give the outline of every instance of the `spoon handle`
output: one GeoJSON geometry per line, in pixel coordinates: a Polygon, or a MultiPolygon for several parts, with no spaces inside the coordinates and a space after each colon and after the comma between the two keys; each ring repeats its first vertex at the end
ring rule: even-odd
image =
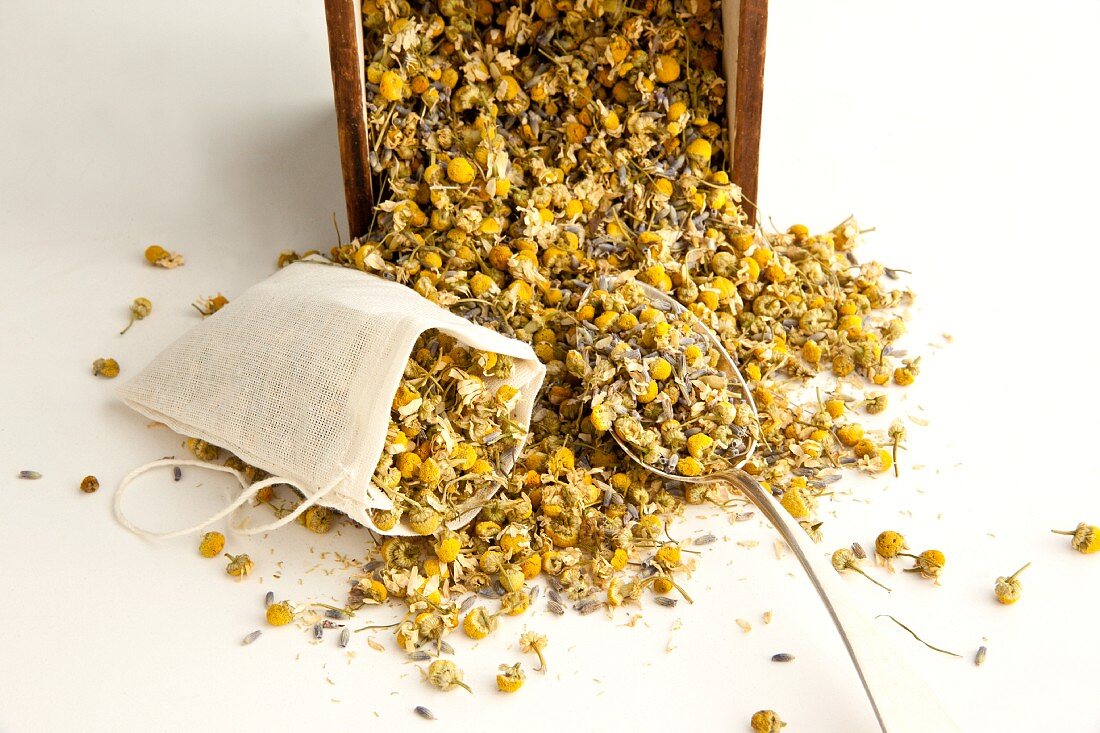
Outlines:
{"type": "Polygon", "coordinates": [[[740,470],[711,476],[732,482],[762,512],[791,548],[818,592],[845,644],[884,733],[958,733],[959,729],[950,719],[928,687],[880,635],[862,609],[854,602],[839,575],[802,529],[755,479],[740,470]]]}

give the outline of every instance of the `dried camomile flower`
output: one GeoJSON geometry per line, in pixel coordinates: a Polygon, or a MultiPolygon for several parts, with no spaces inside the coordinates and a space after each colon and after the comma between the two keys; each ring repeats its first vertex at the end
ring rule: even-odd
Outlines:
{"type": "Polygon", "coordinates": [[[496,615],[490,615],[484,608],[479,606],[474,608],[467,613],[462,623],[462,627],[465,634],[470,638],[476,640],[482,639],[489,635],[497,626],[497,619],[496,615]]]}
{"type": "Polygon", "coordinates": [[[923,578],[938,580],[945,566],[945,555],[941,551],[934,549],[924,551],[919,555],[913,555],[906,553],[897,553],[900,555],[913,558],[915,563],[913,568],[906,568],[906,572],[919,572],[923,578]]]}
{"type": "Polygon", "coordinates": [[[85,493],[94,493],[99,489],[100,485],[99,480],[93,475],[88,475],[81,481],[80,490],[85,493]]]}
{"type": "Polygon", "coordinates": [[[430,664],[426,673],[426,680],[433,686],[443,691],[448,691],[458,687],[462,687],[472,694],[472,689],[463,682],[463,672],[451,660],[436,660],[430,664]]]}
{"type": "Polygon", "coordinates": [[[201,539],[198,548],[201,556],[207,558],[214,558],[221,554],[226,542],[226,537],[221,533],[216,531],[212,531],[204,534],[201,539]]]}
{"type": "Polygon", "coordinates": [[[1100,527],[1081,522],[1074,530],[1069,531],[1051,530],[1053,533],[1072,536],[1071,545],[1073,549],[1084,554],[1089,554],[1100,551],[1100,527]]]}
{"type": "Polygon", "coordinates": [[[888,405],[888,399],[886,394],[879,394],[866,398],[863,408],[870,414],[878,414],[884,412],[888,405]]]}
{"type": "Polygon", "coordinates": [[[900,386],[908,386],[912,384],[919,373],[919,366],[920,358],[904,361],[902,366],[895,369],[893,373],[893,378],[895,383],[900,386]]]}
{"type": "Polygon", "coordinates": [[[283,626],[292,622],[296,615],[295,611],[288,601],[281,601],[277,603],[273,603],[266,608],[265,615],[268,624],[272,626],[283,626]]]}
{"type": "Polygon", "coordinates": [[[134,299],[130,306],[130,320],[128,324],[119,334],[124,335],[136,321],[144,319],[152,313],[152,302],[148,299],[143,297],[139,297],[134,299]]]}
{"type": "Polygon", "coordinates": [[[192,303],[192,307],[196,309],[204,318],[208,316],[212,315],[229,303],[228,299],[219,292],[217,295],[208,297],[201,297],[192,303]]]}
{"type": "Polygon", "coordinates": [[[805,487],[797,486],[791,486],[786,489],[780,498],[780,503],[793,518],[801,520],[811,516],[816,507],[816,498],[805,487]]]}
{"type": "Polygon", "coordinates": [[[904,550],[909,548],[904,538],[900,533],[891,530],[887,530],[880,533],[876,539],[875,546],[876,555],[888,569],[893,570],[891,561],[897,557],[904,550]]]}
{"type": "Polygon", "coordinates": [[[520,638],[520,648],[522,652],[527,653],[533,652],[539,657],[540,666],[535,670],[545,673],[547,670],[547,665],[542,651],[547,647],[547,637],[532,631],[525,631],[520,638]]]}
{"type": "Polygon", "coordinates": [[[889,427],[888,431],[888,435],[892,442],[892,461],[895,477],[899,476],[898,469],[897,452],[900,445],[906,438],[907,432],[901,420],[894,420],[889,427]]]}
{"type": "Polygon", "coordinates": [[[1029,562],[1019,569],[1009,577],[998,577],[995,584],[994,591],[995,596],[1000,603],[1006,605],[1012,605],[1018,601],[1022,592],[1022,585],[1018,578],[1021,573],[1029,567],[1031,563],[1029,562]]]}
{"type": "Polygon", "coordinates": [[[314,505],[297,517],[298,523],[315,533],[322,534],[329,532],[332,528],[333,522],[333,511],[325,507],[314,505]]]}
{"type": "Polygon", "coordinates": [[[220,449],[206,441],[196,438],[187,438],[186,443],[187,449],[200,460],[207,461],[214,461],[220,456],[220,449]]]}
{"type": "Polygon", "coordinates": [[[92,372],[94,376],[100,376],[106,378],[113,378],[118,376],[120,369],[118,362],[112,358],[101,358],[94,361],[92,367],[92,372]]]}
{"type": "Polygon", "coordinates": [[[224,555],[229,559],[226,569],[226,573],[239,579],[246,577],[254,569],[254,563],[247,554],[233,555],[228,554],[224,555]]]}
{"type": "Polygon", "coordinates": [[[152,265],[169,269],[173,269],[186,263],[181,254],[170,252],[159,245],[150,245],[144,252],[144,257],[147,262],[152,265]]]}
{"type": "Polygon", "coordinates": [[[518,691],[523,685],[526,677],[521,667],[521,663],[517,663],[513,665],[502,664],[499,668],[501,672],[496,675],[496,681],[498,689],[502,692],[510,693],[518,691]]]}
{"type": "Polygon", "coordinates": [[[891,592],[889,588],[882,584],[872,578],[859,568],[854,554],[849,548],[842,548],[835,551],[832,556],[832,566],[839,572],[850,570],[857,572],[872,582],[888,592],[891,592]]]}
{"type": "Polygon", "coordinates": [[[778,733],[786,724],[780,718],[777,713],[771,710],[760,710],[753,714],[750,721],[750,727],[754,733],[778,733]]]}

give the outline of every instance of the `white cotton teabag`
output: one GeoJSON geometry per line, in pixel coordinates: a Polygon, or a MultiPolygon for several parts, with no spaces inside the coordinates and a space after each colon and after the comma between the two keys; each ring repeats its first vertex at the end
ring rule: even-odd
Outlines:
{"type": "MultiPolygon", "coordinates": [[[[391,499],[371,480],[385,443],[392,401],[416,339],[429,328],[448,333],[470,347],[514,357],[516,367],[510,379],[485,384],[490,390],[506,382],[520,390],[513,418],[526,430],[546,370],[528,345],[474,324],[428,301],[407,287],[351,269],[307,261],[290,265],[243,293],[164,350],[118,393],[128,406],[184,435],[203,439],[274,475],[262,484],[289,483],[307,498],[294,514],[270,526],[245,530],[251,533],[279,526],[314,503],[343,512],[355,521],[373,527],[368,510],[393,507],[391,499]]],[[[448,525],[462,526],[475,516],[474,507],[448,525]]],[[[115,509],[123,523],[140,533],[121,513],[121,485],[115,509]]],[[[392,532],[407,533],[399,524],[392,532]]],[[[490,498],[491,492],[469,506],[490,498]]]]}

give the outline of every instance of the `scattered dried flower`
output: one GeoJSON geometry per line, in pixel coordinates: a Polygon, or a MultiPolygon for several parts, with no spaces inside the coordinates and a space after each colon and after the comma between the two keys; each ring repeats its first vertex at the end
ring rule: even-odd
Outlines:
{"type": "Polygon", "coordinates": [[[138,297],[133,300],[130,307],[130,319],[128,324],[119,334],[124,335],[136,321],[142,320],[151,314],[152,310],[152,304],[149,299],[142,297],[138,297]]]}
{"type": "Polygon", "coordinates": [[[119,363],[113,358],[101,358],[94,361],[92,367],[92,372],[94,376],[100,376],[108,379],[117,377],[120,371],[119,363]]]}
{"type": "Polygon", "coordinates": [[[1084,554],[1089,554],[1100,551],[1100,527],[1081,522],[1074,530],[1069,531],[1051,530],[1053,533],[1072,536],[1071,545],[1073,549],[1084,554]]]}

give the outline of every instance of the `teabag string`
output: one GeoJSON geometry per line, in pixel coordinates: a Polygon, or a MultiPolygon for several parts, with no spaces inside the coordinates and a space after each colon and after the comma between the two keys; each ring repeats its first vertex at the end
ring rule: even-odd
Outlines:
{"type": "Polygon", "coordinates": [[[159,459],[139,467],[123,478],[114,496],[114,511],[116,518],[122,525],[135,534],[149,539],[167,539],[193,534],[234,513],[257,495],[262,489],[279,484],[286,484],[298,490],[305,498],[293,511],[273,522],[256,527],[245,528],[231,525],[231,529],[239,534],[254,535],[277,529],[293,521],[323,498],[348,476],[344,470],[330,483],[310,494],[286,478],[275,476],[250,484],[240,472],[228,466],[193,460],[159,459]],[[143,529],[132,522],[125,514],[122,507],[123,497],[127,489],[136,478],[153,469],[168,466],[192,466],[232,474],[241,485],[242,492],[235,501],[198,524],[182,529],[166,532],[154,532],[143,529]]]}

